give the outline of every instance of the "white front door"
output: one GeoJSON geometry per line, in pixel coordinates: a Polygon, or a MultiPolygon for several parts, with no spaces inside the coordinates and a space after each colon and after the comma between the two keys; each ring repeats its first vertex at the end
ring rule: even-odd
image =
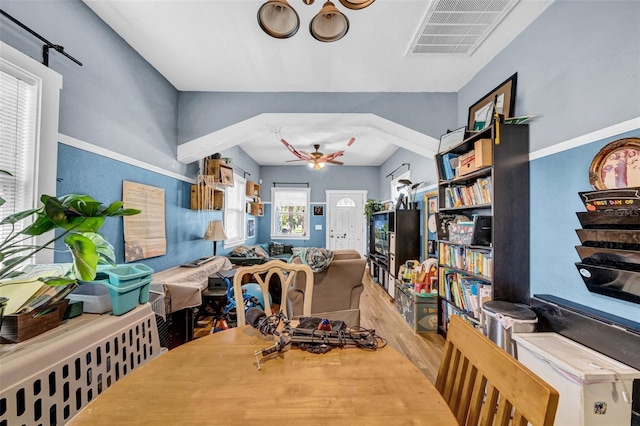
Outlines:
{"type": "Polygon", "coordinates": [[[363,257],[366,253],[366,227],[364,213],[364,206],[367,193],[364,191],[326,191],[327,219],[327,246],[329,250],[346,249],[356,249],[363,257]]]}

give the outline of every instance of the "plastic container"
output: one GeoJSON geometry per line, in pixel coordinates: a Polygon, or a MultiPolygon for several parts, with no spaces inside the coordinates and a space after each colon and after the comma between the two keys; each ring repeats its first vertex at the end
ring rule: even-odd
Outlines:
{"type": "Polygon", "coordinates": [[[484,331],[488,338],[490,339],[508,353],[517,357],[516,349],[512,340],[512,333],[530,333],[535,331],[538,320],[534,311],[525,306],[503,301],[489,301],[484,303],[482,309],[484,321],[484,331]]]}
{"type": "Polygon", "coordinates": [[[102,284],[109,289],[113,315],[120,316],[134,309],[138,303],[146,303],[149,298],[149,292],[152,279],[153,278],[149,277],[144,280],[127,285],[117,285],[109,283],[102,284]]]}
{"type": "Polygon", "coordinates": [[[150,267],[143,264],[131,264],[129,265],[119,265],[115,267],[105,268],[102,272],[108,275],[109,284],[128,285],[145,280],[155,271],[150,267]]]}
{"type": "Polygon", "coordinates": [[[630,425],[632,413],[631,397],[633,379],[640,379],[640,372],[628,366],[555,333],[525,333],[512,336],[518,350],[518,360],[559,392],[560,396],[555,422],[557,426],[574,425],[595,426],[630,425]]]}
{"type": "Polygon", "coordinates": [[[109,289],[104,285],[100,285],[97,281],[94,286],[92,283],[87,283],[80,285],[71,293],[66,298],[72,301],[83,301],[83,313],[90,313],[101,314],[111,311],[112,307],[109,289]]]}
{"type": "Polygon", "coordinates": [[[87,305],[87,301],[94,306],[89,307],[97,312],[86,311],[84,312],[99,313],[107,312],[106,306],[105,294],[109,301],[110,305],[110,309],[114,315],[119,316],[134,309],[138,303],[148,303],[152,277],[148,276],[145,278],[136,278],[127,282],[117,284],[111,283],[108,279],[104,279],[106,272],[99,272],[96,276],[96,280],[89,282],[84,281],[78,288],[82,288],[79,294],[72,293],[67,297],[72,300],[83,300],[87,305]]]}

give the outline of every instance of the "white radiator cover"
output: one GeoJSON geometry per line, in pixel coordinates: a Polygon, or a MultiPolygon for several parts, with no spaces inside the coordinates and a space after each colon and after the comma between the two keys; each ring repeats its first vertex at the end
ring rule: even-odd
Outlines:
{"type": "Polygon", "coordinates": [[[161,350],[155,317],[150,304],[147,303],[122,316],[85,314],[41,335],[17,344],[0,345],[0,426],[31,424],[38,425],[63,425],[87,404],[120,379],[141,365],[160,355],[161,350]]]}

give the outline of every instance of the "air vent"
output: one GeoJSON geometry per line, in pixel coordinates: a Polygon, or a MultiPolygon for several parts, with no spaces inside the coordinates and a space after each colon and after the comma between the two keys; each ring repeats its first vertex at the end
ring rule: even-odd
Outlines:
{"type": "Polygon", "coordinates": [[[410,47],[408,55],[437,54],[460,54],[471,55],[488,35],[493,31],[519,0],[434,0],[417,34],[410,47]]]}

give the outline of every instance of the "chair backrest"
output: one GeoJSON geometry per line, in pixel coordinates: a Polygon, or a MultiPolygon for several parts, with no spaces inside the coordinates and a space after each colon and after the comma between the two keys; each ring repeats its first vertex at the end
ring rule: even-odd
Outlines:
{"type": "Polygon", "coordinates": [[[522,364],[461,318],[452,315],[448,330],[443,355],[436,382],[436,387],[447,403],[461,425],[526,425],[528,421],[535,426],[553,426],[559,398],[558,392],[522,364]]]}
{"type": "Polygon", "coordinates": [[[292,313],[288,312],[286,300],[287,300],[287,291],[297,274],[303,272],[306,277],[305,295],[303,307],[303,315],[307,316],[311,316],[311,308],[313,288],[313,273],[310,267],[305,264],[292,264],[277,260],[272,260],[262,264],[260,264],[238,268],[234,276],[233,284],[238,326],[245,325],[245,316],[243,299],[242,294],[242,281],[244,276],[248,274],[252,276],[252,282],[256,282],[260,285],[265,303],[265,312],[268,316],[272,314],[271,306],[269,303],[269,284],[271,277],[275,275],[279,278],[281,285],[281,310],[285,309],[286,317],[292,319],[292,313]]]}

